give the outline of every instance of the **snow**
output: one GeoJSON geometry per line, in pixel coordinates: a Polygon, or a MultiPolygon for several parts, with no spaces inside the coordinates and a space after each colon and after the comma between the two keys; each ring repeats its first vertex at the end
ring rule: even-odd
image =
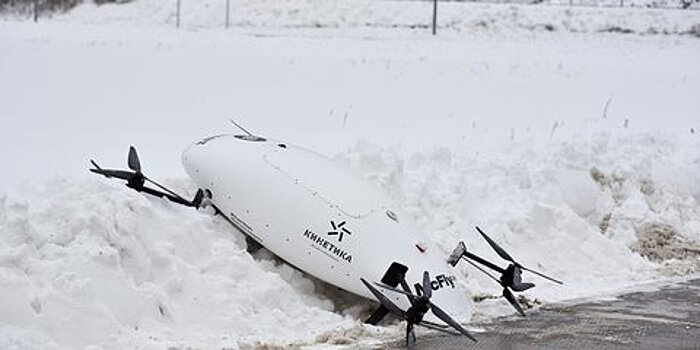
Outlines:
{"type": "MultiPolygon", "coordinates": [[[[698,194],[700,143],[679,147],[677,140],[654,134],[629,135],[620,130],[615,137],[601,131],[588,145],[588,140],[572,140],[540,147],[529,142],[518,142],[493,152],[462,154],[443,148],[403,154],[400,150],[364,143],[336,159],[350,165],[394,195],[447,253],[462,239],[471,251],[485,257],[499,259],[472,227],[479,225],[524,265],[566,280],[562,287],[531,275],[538,288],[523,295],[551,302],[612,292],[629,287],[631,283],[647,282],[672,273],[687,273],[688,266],[683,263],[667,265],[663,270],[630,248],[648,225],[670,225],[683,241],[692,242],[695,247],[700,240],[698,194]],[[613,183],[594,178],[599,171],[613,183]],[[688,193],[687,182],[696,183],[688,193]]],[[[466,288],[476,294],[499,294],[498,286],[466,264],[461,271],[467,278],[466,288]]],[[[498,301],[499,311],[484,305],[477,317],[491,316],[493,312],[507,312],[507,304],[498,301]]],[[[684,257],[695,264],[692,271],[697,272],[697,253],[684,257]]]]}
{"type": "MultiPolygon", "coordinates": [[[[609,4],[599,1],[600,6],[562,6],[556,3],[533,6],[526,4],[505,4],[442,2],[439,6],[439,23],[441,31],[454,32],[474,32],[495,31],[511,33],[515,31],[556,31],[584,33],[589,32],[626,32],[638,34],[681,34],[698,35],[698,13],[693,10],[680,10],[669,5],[665,10],[642,8],[647,5],[654,5],[653,1],[644,0],[627,3],[628,8],[617,8],[619,1],[609,4]]],[[[270,29],[329,28],[343,31],[367,28],[386,28],[418,30],[424,31],[432,22],[433,1],[377,0],[304,0],[264,1],[230,0],[229,25],[242,29],[270,29]]],[[[65,16],[56,16],[55,20],[79,21],[86,23],[127,23],[139,25],[163,25],[174,26],[177,21],[177,2],[173,0],[142,0],[120,5],[113,4],[99,5],[87,4],[79,7],[65,16]]],[[[208,0],[190,1],[182,0],[180,24],[188,28],[223,28],[226,22],[226,0],[208,0]]]]}
{"type": "MultiPolygon", "coordinates": [[[[174,29],[172,1],[143,0],[121,5],[86,5],[35,24],[11,18],[0,22],[0,162],[3,166],[0,191],[0,348],[253,348],[371,343],[402,336],[400,327],[368,327],[359,323],[373,305],[333,289],[261,252],[252,256],[245,252],[245,239],[207,211],[197,212],[139,194],[86,172],[91,157],[106,166],[124,166],[129,144],[138,146],[146,173],[190,197],[195,191],[178,162],[182,148],[199,137],[234,130],[227,120],[232,117],[252,131],[317,150],[350,167],[395,199],[424,228],[447,255],[460,239],[479,255],[498,260],[472,227],[478,224],[523,264],[566,281],[564,287],[527,275],[538,287],[523,295],[546,303],[608,295],[645,283],[698,273],[700,232],[700,103],[698,98],[700,40],[684,33],[699,22],[695,11],[441,3],[441,35],[432,38],[424,29],[426,2],[358,1],[232,1],[232,29],[222,29],[221,2],[183,2],[183,30],[174,29]],[[680,245],[639,248],[639,236],[669,233],[680,245]],[[658,262],[642,255],[646,248],[675,258],[658,262]],[[606,25],[632,29],[635,36],[601,31],[606,25]]],[[[476,296],[499,294],[497,286],[466,264],[460,267],[465,294],[476,296]]],[[[513,312],[502,299],[474,303],[474,321],[513,312]]]]}

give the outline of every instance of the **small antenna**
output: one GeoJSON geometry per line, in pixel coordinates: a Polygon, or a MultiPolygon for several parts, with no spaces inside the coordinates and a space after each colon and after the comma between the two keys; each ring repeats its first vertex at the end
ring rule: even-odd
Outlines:
{"type": "Polygon", "coordinates": [[[254,135],[237,123],[233,119],[229,119],[229,121],[242,131],[248,135],[250,137],[254,137],[254,135]]]}
{"type": "Polygon", "coordinates": [[[262,137],[254,135],[237,123],[233,119],[229,119],[229,121],[239,129],[245,133],[247,135],[234,135],[234,138],[235,137],[242,140],[256,142],[263,142],[268,141],[263,137],[262,137]]]}

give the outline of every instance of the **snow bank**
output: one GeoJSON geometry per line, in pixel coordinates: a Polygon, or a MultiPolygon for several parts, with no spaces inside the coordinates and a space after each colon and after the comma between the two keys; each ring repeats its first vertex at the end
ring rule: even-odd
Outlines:
{"type": "MultiPolygon", "coordinates": [[[[464,2],[444,2],[439,5],[439,26],[441,31],[464,33],[474,32],[555,31],[586,33],[601,32],[648,34],[684,34],[696,36],[700,35],[700,22],[696,11],[692,10],[605,7],[589,7],[549,5],[499,4],[464,2]]],[[[276,1],[230,0],[230,26],[246,29],[286,29],[319,28],[344,30],[368,28],[393,28],[425,31],[432,23],[432,1],[324,0],[292,0],[276,1]]],[[[140,0],[124,4],[95,5],[91,2],[81,5],[64,15],[56,15],[55,20],[87,23],[127,23],[141,25],[176,25],[177,11],[176,0],[140,0]]],[[[191,1],[183,0],[180,5],[181,25],[187,28],[224,27],[226,20],[226,0],[211,0],[191,1]]]]}
{"type": "MultiPolygon", "coordinates": [[[[500,260],[472,227],[478,224],[523,264],[564,280],[565,286],[553,285],[530,274],[527,279],[537,283],[539,287],[523,294],[529,298],[547,302],[613,292],[634,284],[674,274],[696,273],[700,271],[700,140],[652,134],[629,134],[619,131],[595,133],[592,137],[542,145],[527,141],[517,142],[494,151],[469,153],[442,147],[415,153],[360,142],[350,153],[337,157],[392,194],[447,253],[461,240],[480,255],[500,260]],[[672,246],[668,236],[669,231],[674,233],[672,246]],[[640,244],[645,257],[638,254],[640,244]]],[[[499,294],[498,286],[466,264],[462,268],[468,289],[476,295],[499,294]]],[[[509,312],[507,304],[499,301],[492,305],[478,306],[476,311],[488,315],[509,312]]]]}
{"type": "Polygon", "coordinates": [[[281,345],[314,341],[315,337],[339,329],[355,327],[355,319],[335,313],[333,303],[315,291],[314,283],[297,271],[268,259],[257,261],[246,252],[243,237],[209,213],[191,211],[159,200],[151,200],[120,186],[107,185],[100,181],[86,181],[55,179],[0,200],[0,333],[0,349],[105,347],[110,348],[212,348],[250,346],[257,344],[281,345]]]}

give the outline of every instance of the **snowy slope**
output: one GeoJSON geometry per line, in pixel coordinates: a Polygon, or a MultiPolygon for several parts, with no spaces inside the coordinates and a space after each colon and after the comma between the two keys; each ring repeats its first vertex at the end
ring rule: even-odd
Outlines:
{"type": "MultiPolygon", "coordinates": [[[[168,9],[153,1],[138,1],[120,8],[82,6],[74,12],[38,23],[0,21],[0,162],[3,166],[0,200],[0,348],[230,348],[371,342],[402,335],[398,328],[370,328],[357,323],[372,305],[338,292],[263,254],[248,256],[243,238],[207,212],[196,212],[145,197],[86,172],[90,157],[112,166],[124,165],[128,144],[139,147],[145,171],[185,194],[194,192],[178,161],[183,146],[203,136],[232,130],[226,118],[233,117],[253,131],[318,150],[363,175],[398,201],[447,253],[459,239],[484,256],[496,258],[471,228],[478,223],[522,262],[567,281],[563,288],[532,278],[539,285],[524,295],[545,302],[612,293],[643,282],[698,273],[700,240],[700,99],[699,40],[689,36],[636,36],[520,30],[521,25],[499,24],[499,30],[455,32],[434,39],[421,31],[360,24],[361,15],[332,2],[287,2],[278,14],[269,14],[271,2],[243,2],[250,31],[214,29],[216,16],[199,12],[203,29],[186,20],[184,30],[171,29],[168,9]],[[319,10],[324,29],[308,25],[311,15],[293,15],[294,5],[319,10]]],[[[467,266],[462,267],[465,295],[481,296],[499,293],[495,286],[467,266]]],[[[476,318],[513,313],[502,299],[473,304],[476,318]]],[[[423,21],[408,4],[405,13],[383,8],[375,15],[402,25],[423,21]]],[[[681,25],[665,17],[651,19],[624,12],[641,25],[681,25]]],[[[495,6],[498,11],[530,11],[495,6]]]]}
{"type": "MultiPolygon", "coordinates": [[[[524,295],[547,301],[584,297],[614,291],[633,283],[676,274],[696,273],[700,271],[700,191],[700,143],[696,138],[691,145],[666,135],[632,134],[614,129],[592,135],[591,139],[567,140],[542,147],[528,141],[516,142],[492,152],[465,154],[442,147],[415,153],[364,143],[337,159],[355,168],[393,194],[448,253],[460,239],[480,255],[499,259],[472,227],[477,225],[487,230],[525,265],[559,276],[567,282],[563,287],[530,276],[539,288],[524,295]],[[667,241],[661,236],[663,230],[675,236],[667,241]],[[650,252],[665,256],[662,265],[650,252]],[[640,245],[641,236],[648,239],[643,249],[640,245]]],[[[469,290],[478,295],[497,295],[500,291],[497,285],[467,265],[463,269],[469,290]]],[[[506,303],[498,302],[495,306],[502,312],[510,311],[506,303]]],[[[477,307],[477,312],[492,313],[493,309],[485,305],[477,307]]]]}
{"type": "Polygon", "coordinates": [[[96,180],[82,181],[55,179],[23,192],[20,197],[3,198],[0,204],[0,257],[2,326],[0,330],[0,349],[51,346],[66,348],[97,346],[110,348],[155,347],[217,347],[253,345],[260,339],[273,343],[283,340],[281,344],[314,338],[322,330],[354,326],[354,319],[333,313],[333,302],[313,292],[313,283],[286,265],[279,265],[271,260],[256,261],[245,250],[244,238],[210,214],[193,212],[158,200],[153,201],[96,180]]]}

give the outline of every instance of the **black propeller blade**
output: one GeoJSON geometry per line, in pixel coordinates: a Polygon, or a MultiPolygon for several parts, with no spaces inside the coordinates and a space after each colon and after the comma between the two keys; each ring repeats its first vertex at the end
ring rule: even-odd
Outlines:
{"type": "Polygon", "coordinates": [[[477,339],[475,338],[465,329],[445,312],[433,303],[430,303],[430,307],[433,314],[444,322],[452,327],[471,340],[477,343],[477,339]]]}
{"type": "Polygon", "coordinates": [[[361,278],[361,280],[370,291],[378,300],[380,304],[387,308],[390,312],[398,316],[405,318],[405,312],[403,311],[390,300],[365,280],[365,279],[361,278]]]}
{"type": "Polygon", "coordinates": [[[541,277],[551,281],[555,283],[563,285],[563,282],[559,280],[553,278],[543,274],[543,273],[533,270],[523,266],[519,265],[520,268],[526,271],[528,271],[541,277]]]}
{"type": "Polygon", "coordinates": [[[132,170],[138,173],[142,172],[141,171],[141,167],[139,158],[136,150],[134,146],[130,146],[129,152],[128,155],[128,167],[132,170]]]}
{"type": "Polygon", "coordinates": [[[499,256],[505,260],[512,262],[516,266],[521,269],[531,272],[539,276],[559,284],[563,284],[563,282],[553,278],[545,275],[539,272],[525,267],[520,264],[516,261],[501,247],[494,241],[483,231],[477,226],[475,226],[476,229],[481,235],[489,244],[496,252],[499,256]]]}
{"type": "Polygon", "coordinates": [[[424,271],[423,278],[422,290],[424,298],[430,299],[432,296],[432,290],[430,278],[428,271],[424,271]]]}
{"type": "Polygon", "coordinates": [[[416,337],[414,331],[414,325],[408,321],[406,329],[406,346],[408,350],[413,350],[415,345],[416,337]]]}
{"type": "Polygon", "coordinates": [[[102,170],[102,169],[95,161],[91,159],[90,161],[91,163],[95,168],[95,170],[102,170]]]}
{"type": "Polygon", "coordinates": [[[130,180],[135,175],[131,172],[121,170],[105,169],[90,169],[90,171],[104,176],[108,178],[116,178],[126,180],[130,180]]]}
{"type": "Polygon", "coordinates": [[[102,169],[92,158],[90,161],[94,168],[89,171],[102,175],[108,178],[116,178],[135,183],[140,182],[147,180],[144,176],[141,175],[141,167],[135,147],[131,146],[129,152],[127,161],[130,171],[113,169],[102,169]]]}
{"type": "Polygon", "coordinates": [[[494,241],[483,231],[477,226],[475,226],[477,230],[482,236],[496,252],[499,256],[505,260],[511,261],[511,262],[515,263],[515,260],[502,248],[494,241]]]}
{"type": "Polygon", "coordinates": [[[503,295],[513,307],[517,310],[520,315],[524,317],[526,316],[522,308],[511,291],[507,288],[503,288],[503,295]]]}
{"type": "Polygon", "coordinates": [[[451,327],[447,326],[438,324],[423,320],[418,324],[416,325],[423,327],[434,330],[442,332],[448,334],[456,336],[460,336],[460,333],[453,331],[449,329],[451,327]]]}
{"type": "Polygon", "coordinates": [[[128,181],[134,178],[135,174],[129,171],[112,169],[104,169],[99,166],[94,160],[90,160],[95,169],[89,169],[91,172],[99,174],[104,176],[108,178],[116,178],[126,180],[128,181]]]}

